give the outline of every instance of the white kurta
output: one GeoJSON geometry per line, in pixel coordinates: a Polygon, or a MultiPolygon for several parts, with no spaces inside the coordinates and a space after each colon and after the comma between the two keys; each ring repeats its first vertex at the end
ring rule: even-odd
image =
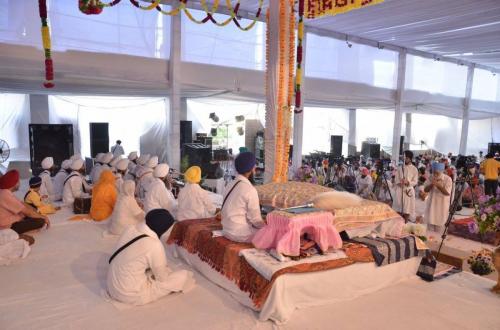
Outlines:
{"type": "Polygon", "coordinates": [[[20,239],[18,234],[14,230],[10,229],[2,229],[0,232],[0,265],[8,265],[16,260],[25,258],[31,250],[28,242],[22,239],[20,239]]]}
{"type": "Polygon", "coordinates": [[[111,168],[109,165],[105,164],[99,166],[94,173],[94,177],[91,177],[92,183],[95,184],[98,182],[101,174],[104,170],[111,170],[111,168]]]}
{"type": "MultiPolygon", "coordinates": [[[[444,226],[448,217],[450,205],[451,192],[453,183],[451,178],[447,175],[441,174],[438,180],[441,181],[445,189],[450,195],[446,196],[441,191],[434,187],[430,190],[428,197],[427,206],[425,214],[425,221],[429,224],[439,226],[444,226]]],[[[428,186],[433,181],[433,175],[426,181],[425,186],[428,186]]]]}
{"type": "Polygon", "coordinates": [[[146,170],[145,171],[147,172],[143,172],[141,176],[138,180],[137,186],[136,189],[136,194],[140,199],[144,199],[146,195],[146,192],[149,186],[155,178],[153,176],[153,171],[150,169],[146,170]]]}
{"type": "Polygon", "coordinates": [[[55,195],[54,188],[50,172],[49,170],[45,170],[38,176],[42,179],[42,183],[40,187],[40,195],[42,196],[46,195],[49,197],[50,201],[55,201],[56,196],[55,195]]]}
{"type": "Polygon", "coordinates": [[[155,177],[150,184],[145,194],[144,204],[144,208],[145,214],[154,209],[164,209],[168,210],[173,217],[176,218],[177,206],[177,202],[175,198],[171,192],[167,189],[163,181],[155,177]]]}
{"type": "Polygon", "coordinates": [[[56,175],[54,178],[53,182],[54,190],[55,201],[59,201],[62,200],[64,184],[65,179],[68,177],[68,173],[64,170],[60,170],[56,175]]]}
{"type": "Polygon", "coordinates": [[[242,181],[235,188],[227,198],[225,203],[221,211],[222,219],[222,223],[224,236],[231,240],[239,242],[250,242],[257,230],[265,225],[262,219],[258,194],[256,190],[245,176],[238,175],[234,181],[228,185],[224,194],[224,199],[238,181],[242,181]]]}
{"type": "Polygon", "coordinates": [[[92,168],[89,174],[90,179],[93,183],[97,182],[95,181],[97,177],[96,178],[96,173],[102,165],[100,163],[96,163],[92,168]]]}
{"type": "Polygon", "coordinates": [[[201,188],[199,184],[193,184],[187,183],[185,187],[180,190],[178,197],[178,205],[177,220],[179,221],[191,219],[202,219],[214,216],[216,209],[207,191],[201,188]]]}
{"type": "Polygon", "coordinates": [[[81,197],[83,193],[90,191],[90,187],[85,181],[81,174],[76,171],[72,171],[68,177],[63,189],[63,203],[67,206],[72,206],[76,197],[81,197]]]}
{"type": "Polygon", "coordinates": [[[150,236],[141,239],[135,242],[119,253],[109,266],[107,277],[107,287],[109,295],[113,298],[121,302],[134,305],[143,305],[159,299],[173,292],[180,292],[188,290],[193,287],[195,282],[193,277],[193,273],[185,270],[173,271],[167,266],[167,261],[163,245],[154,232],[143,222],[134,226],[130,226],[122,235],[117,244],[117,249],[139,235],[144,234],[150,236]]]}
{"type": "Polygon", "coordinates": [[[359,195],[364,198],[368,198],[370,194],[372,191],[373,186],[373,182],[372,178],[369,175],[364,178],[361,176],[357,177],[357,181],[358,191],[357,190],[358,195],[359,195]]]}
{"type": "Polygon", "coordinates": [[[134,194],[134,189],[135,185],[131,184],[131,185],[124,184],[124,191],[121,192],[115,205],[112,213],[108,231],[113,235],[121,235],[129,226],[134,225],[144,220],[144,211],[140,208],[135,199],[134,194]]]}
{"type": "Polygon", "coordinates": [[[402,167],[399,167],[396,173],[394,188],[395,194],[393,202],[393,209],[398,212],[405,214],[409,214],[413,218],[415,211],[415,191],[414,187],[418,184],[418,170],[414,165],[410,164],[404,166],[404,176],[403,173],[402,167]],[[399,184],[403,178],[409,181],[409,185],[403,187],[399,186],[399,184]],[[403,198],[403,208],[401,204],[403,198]]]}
{"type": "Polygon", "coordinates": [[[111,148],[111,152],[112,152],[114,157],[123,155],[125,154],[124,149],[121,145],[116,144],[116,145],[111,148]]]}

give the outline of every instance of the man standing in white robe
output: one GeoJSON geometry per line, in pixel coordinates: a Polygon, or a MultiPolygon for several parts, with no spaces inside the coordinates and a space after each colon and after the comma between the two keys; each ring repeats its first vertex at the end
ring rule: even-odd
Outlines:
{"type": "Polygon", "coordinates": [[[172,271],[168,266],[164,247],[160,239],[165,232],[171,227],[175,220],[164,210],[154,210],[146,215],[145,221],[130,227],[122,234],[117,245],[117,250],[141,235],[146,235],[137,240],[119,252],[115,251],[111,259],[107,276],[107,289],[110,296],[114,299],[126,304],[143,305],[157,300],[173,292],[185,292],[194,287],[195,283],[192,272],[185,270],[172,271]]]}
{"type": "Polygon", "coordinates": [[[415,211],[415,187],[418,183],[418,169],[412,164],[413,154],[412,152],[407,150],[404,153],[405,158],[404,165],[398,168],[395,179],[395,197],[393,201],[393,209],[398,212],[404,217],[406,221],[414,217],[415,211]]]}
{"type": "Polygon", "coordinates": [[[154,174],[154,178],[148,186],[145,194],[144,205],[144,209],[147,214],[150,210],[160,209],[164,209],[170,212],[175,219],[177,211],[177,201],[173,195],[171,191],[168,190],[166,186],[166,182],[169,172],[169,166],[166,164],[160,164],[155,167],[154,174]]]}
{"type": "Polygon", "coordinates": [[[123,147],[121,145],[121,140],[117,140],[115,145],[111,148],[111,152],[115,157],[120,156],[125,154],[123,147]]]}
{"type": "Polygon", "coordinates": [[[71,160],[64,160],[61,165],[61,168],[54,178],[55,201],[61,201],[62,199],[64,184],[64,182],[68,176],[71,170],[70,168],[71,164],[71,160]]]}
{"type": "Polygon", "coordinates": [[[40,188],[40,192],[41,198],[51,202],[56,201],[56,197],[52,180],[52,172],[54,165],[54,161],[52,157],[47,157],[42,160],[41,164],[43,171],[38,175],[42,180],[42,184],[40,188]]]}
{"type": "Polygon", "coordinates": [[[431,226],[433,226],[434,231],[442,231],[449,214],[451,194],[453,183],[451,178],[443,173],[445,166],[443,163],[436,163],[438,162],[432,164],[433,173],[426,182],[424,190],[428,195],[427,206],[425,216],[425,221],[431,226]]]}

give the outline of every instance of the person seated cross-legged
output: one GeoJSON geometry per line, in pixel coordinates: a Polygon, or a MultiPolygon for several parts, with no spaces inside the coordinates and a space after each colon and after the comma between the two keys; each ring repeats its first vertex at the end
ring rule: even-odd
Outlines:
{"type": "Polygon", "coordinates": [[[110,296],[114,299],[123,303],[135,305],[143,305],[154,301],[174,292],[185,292],[193,287],[195,283],[192,272],[185,270],[172,271],[168,266],[164,247],[159,238],[174,224],[174,219],[166,209],[156,209],[149,212],[142,223],[128,227],[119,239],[116,250],[109,260],[110,265],[107,276],[107,289],[110,296]]]}
{"type": "Polygon", "coordinates": [[[256,165],[256,159],[253,153],[249,152],[243,152],[238,155],[235,160],[235,166],[236,170],[239,174],[236,178],[226,189],[224,196],[224,200],[221,211],[223,234],[228,239],[238,242],[250,242],[258,229],[263,227],[265,223],[262,218],[261,213],[258,194],[252,183],[256,165]]]}
{"type": "Polygon", "coordinates": [[[20,182],[19,179],[19,172],[16,170],[12,170],[0,177],[0,229],[4,229],[9,228],[15,231],[20,235],[30,231],[39,229],[46,225],[49,227],[50,223],[48,217],[37,212],[31,207],[18,200],[13,193],[19,189],[20,182]]]}

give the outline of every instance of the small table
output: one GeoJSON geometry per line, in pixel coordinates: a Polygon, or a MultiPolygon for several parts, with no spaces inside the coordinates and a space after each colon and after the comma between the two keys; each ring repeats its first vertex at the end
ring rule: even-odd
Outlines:
{"type": "Polygon", "coordinates": [[[289,256],[300,256],[300,238],[302,234],[307,233],[311,239],[315,241],[322,251],[326,251],[331,247],[337,249],[342,247],[342,240],[338,232],[333,225],[333,214],[329,212],[322,212],[324,211],[298,214],[294,214],[283,211],[273,211],[266,216],[267,225],[258,231],[253,238],[252,242],[256,248],[263,249],[269,249],[274,248],[279,253],[289,256]]]}

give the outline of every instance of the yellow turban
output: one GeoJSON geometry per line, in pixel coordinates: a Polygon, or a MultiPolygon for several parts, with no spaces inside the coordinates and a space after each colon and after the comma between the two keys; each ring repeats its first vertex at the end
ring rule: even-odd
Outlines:
{"type": "Polygon", "coordinates": [[[201,180],[201,168],[198,166],[192,166],[185,172],[184,176],[185,180],[189,183],[199,183],[201,180]]]}

